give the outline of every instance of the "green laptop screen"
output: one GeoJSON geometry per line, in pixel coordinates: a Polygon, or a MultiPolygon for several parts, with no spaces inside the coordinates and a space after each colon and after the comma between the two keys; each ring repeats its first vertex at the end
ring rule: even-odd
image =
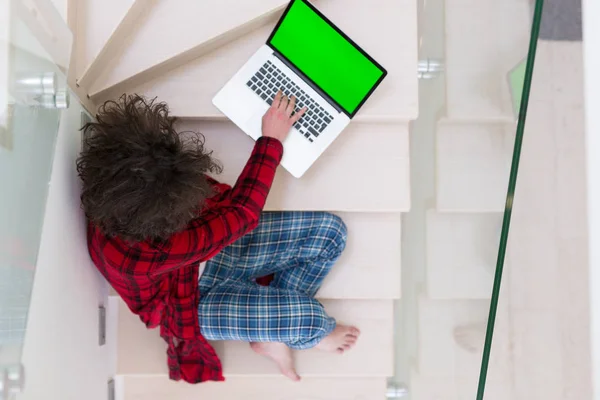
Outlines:
{"type": "Polygon", "coordinates": [[[380,68],[303,1],[296,0],[290,7],[286,15],[270,40],[270,45],[278,51],[344,109],[347,113],[352,115],[384,74],[384,71],[380,68]]]}

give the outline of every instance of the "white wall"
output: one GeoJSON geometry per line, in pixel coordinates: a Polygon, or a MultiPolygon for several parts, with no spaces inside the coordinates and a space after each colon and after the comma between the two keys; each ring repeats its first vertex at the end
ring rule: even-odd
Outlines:
{"type": "MultiPolygon", "coordinates": [[[[114,357],[116,353],[115,335],[110,332],[114,328],[109,314],[109,334],[107,345],[100,346],[98,337],[99,327],[98,306],[106,304],[108,297],[108,286],[92,264],[87,251],[85,219],[80,207],[80,184],[75,167],[75,162],[81,146],[81,105],[72,94],[70,108],[62,112],[51,174],[42,233],[22,361],[25,368],[25,391],[18,396],[17,400],[82,400],[107,400],[107,380],[114,375],[116,364],[114,357]]],[[[52,0],[55,5],[66,22],[66,0],[52,0]]]]}
{"type": "Polygon", "coordinates": [[[596,0],[583,0],[584,46],[584,55],[586,122],[587,175],[588,203],[589,253],[591,311],[591,326],[594,399],[600,399],[600,248],[598,244],[600,240],[600,156],[600,112],[600,51],[599,47],[600,39],[600,25],[598,21],[600,14],[600,3],[596,0]]]}
{"type": "Polygon", "coordinates": [[[84,217],[80,209],[80,186],[75,167],[75,161],[81,145],[80,117],[81,107],[73,97],[71,107],[62,114],[48,195],[45,215],[23,357],[25,369],[25,391],[18,400],[107,400],[107,381],[112,372],[108,346],[98,346],[98,306],[106,301],[108,288],[91,263],[87,250],[84,217]]]}

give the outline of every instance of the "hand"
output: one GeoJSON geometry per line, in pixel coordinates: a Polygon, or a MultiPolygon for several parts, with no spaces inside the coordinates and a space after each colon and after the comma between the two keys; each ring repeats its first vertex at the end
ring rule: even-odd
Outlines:
{"type": "Polygon", "coordinates": [[[295,109],[296,100],[293,95],[290,100],[279,91],[276,95],[271,106],[262,119],[262,134],[266,137],[271,137],[283,142],[289,133],[293,124],[299,120],[303,116],[306,111],[306,107],[295,113],[293,113],[294,107],[295,109]]]}

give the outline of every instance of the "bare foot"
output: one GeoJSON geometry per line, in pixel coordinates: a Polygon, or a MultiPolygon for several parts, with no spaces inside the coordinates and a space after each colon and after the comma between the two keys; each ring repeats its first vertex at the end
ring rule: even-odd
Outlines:
{"type": "Polygon", "coordinates": [[[268,343],[258,343],[254,342],[249,345],[256,353],[264,356],[274,361],[277,365],[283,375],[294,381],[299,381],[300,379],[299,375],[295,371],[293,358],[291,349],[282,343],[276,343],[272,342],[268,343]]]}
{"type": "Polygon", "coordinates": [[[338,324],[334,331],[315,347],[321,350],[341,354],[351,349],[356,343],[361,332],[356,327],[341,325],[338,324]]]}
{"type": "Polygon", "coordinates": [[[475,323],[467,325],[463,325],[455,327],[453,334],[457,344],[465,350],[472,353],[477,353],[482,351],[484,345],[487,325],[483,322],[481,323],[475,323]]]}

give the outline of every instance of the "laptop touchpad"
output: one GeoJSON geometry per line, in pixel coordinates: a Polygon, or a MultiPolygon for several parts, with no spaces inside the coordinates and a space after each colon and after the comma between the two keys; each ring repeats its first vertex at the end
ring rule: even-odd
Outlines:
{"type": "Polygon", "coordinates": [[[257,139],[262,136],[262,118],[267,110],[261,110],[253,114],[253,116],[249,118],[245,125],[245,129],[247,134],[256,140],[257,139]]]}

